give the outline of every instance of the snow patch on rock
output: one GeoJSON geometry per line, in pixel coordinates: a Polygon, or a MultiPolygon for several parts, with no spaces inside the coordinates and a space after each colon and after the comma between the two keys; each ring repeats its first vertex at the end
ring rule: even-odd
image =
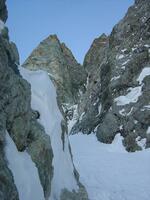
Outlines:
{"type": "Polygon", "coordinates": [[[117,60],[119,60],[125,57],[123,54],[118,54],[116,57],[117,60]]]}
{"type": "Polygon", "coordinates": [[[120,78],[120,75],[116,76],[112,78],[111,77],[111,81],[116,80],[120,78]]]}
{"type": "Polygon", "coordinates": [[[134,108],[132,107],[128,113],[127,114],[124,108],[119,111],[119,114],[123,116],[127,116],[131,115],[134,108]]]}
{"type": "Polygon", "coordinates": [[[122,63],[123,66],[127,64],[130,60],[131,59],[127,59],[124,63],[122,63]]]}
{"type": "Polygon", "coordinates": [[[146,133],[149,134],[150,134],[150,126],[149,126],[146,133]]]}
{"type": "Polygon", "coordinates": [[[97,116],[99,116],[101,113],[102,108],[102,104],[100,102],[100,105],[98,107],[98,112],[97,116]]]}
{"type": "Polygon", "coordinates": [[[142,94],[142,86],[140,86],[133,88],[129,88],[128,91],[131,91],[126,95],[124,96],[120,96],[114,99],[114,100],[118,106],[122,106],[130,103],[135,103],[139,100],[138,99],[142,94]]]}
{"type": "Polygon", "coordinates": [[[145,149],[146,145],[146,138],[141,139],[141,137],[139,135],[136,139],[137,144],[143,149],[145,149]]]}
{"type": "Polygon", "coordinates": [[[143,84],[142,83],[145,77],[150,75],[150,67],[146,67],[142,69],[142,71],[139,76],[137,80],[139,83],[139,84],[143,84]]]}

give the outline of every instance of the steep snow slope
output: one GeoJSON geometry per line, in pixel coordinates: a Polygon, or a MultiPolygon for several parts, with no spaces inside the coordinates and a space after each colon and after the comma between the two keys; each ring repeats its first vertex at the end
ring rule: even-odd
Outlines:
{"type": "Polygon", "coordinates": [[[57,105],[56,96],[56,92],[54,87],[48,76],[47,72],[41,71],[43,70],[34,71],[30,71],[26,69],[20,67],[20,71],[24,78],[31,84],[31,88],[32,96],[31,105],[34,110],[38,110],[40,113],[40,117],[39,121],[44,127],[46,132],[50,137],[54,155],[53,164],[54,170],[54,174],[51,187],[51,195],[50,200],[59,199],[60,193],[61,195],[61,190],[65,188],[69,190],[70,191],[79,189],[76,180],[74,176],[74,170],[69,149],[67,135],[65,136],[64,151],[63,150],[63,144],[61,138],[61,134],[62,132],[61,127],[61,123],[62,117],[57,105]]]}
{"type": "Polygon", "coordinates": [[[7,132],[6,137],[6,145],[5,150],[7,159],[9,164],[8,165],[13,174],[15,183],[17,187],[19,195],[19,199],[22,200],[44,200],[44,196],[42,186],[41,186],[39,178],[37,169],[35,165],[32,161],[28,153],[26,152],[18,152],[18,151],[13,141],[7,132]]]}
{"type": "Polygon", "coordinates": [[[115,138],[112,144],[106,144],[98,142],[94,134],[88,135],[84,135],[80,133],[78,135],[74,135],[70,136],[70,139],[75,165],[80,174],[81,180],[87,189],[90,200],[150,200],[150,192],[149,188],[150,184],[150,175],[149,171],[150,167],[150,151],[149,149],[141,151],[142,152],[129,153],[125,150],[122,144],[122,138],[119,133],[115,138]]]}

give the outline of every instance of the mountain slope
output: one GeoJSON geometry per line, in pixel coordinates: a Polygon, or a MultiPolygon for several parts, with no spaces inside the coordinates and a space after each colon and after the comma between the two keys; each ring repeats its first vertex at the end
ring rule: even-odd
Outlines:
{"type": "Polygon", "coordinates": [[[33,51],[29,57],[22,66],[31,70],[36,70],[41,69],[47,71],[51,80],[53,81],[57,89],[57,94],[59,103],[64,105],[67,103],[71,105],[77,103],[80,95],[79,90],[83,90],[84,88],[84,84],[86,80],[86,74],[83,68],[80,64],[78,64],[71,52],[66,46],[64,43],[60,43],[60,42],[56,35],[50,35],[50,36],[41,42],[35,50],[33,50],[33,51]]]}
{"type": "Polygon", "coordinates": [[[123,19],[114,27],[112,32],[108,38],[104,35],[94,41],[84,60],[84,67],[88,74],[87,80],[86,91],[82,96],[78,106],[78,118],[77,122],[73,128],[71,133],[76,133],[80,131],[88,134],[95,131],[99,141],[106,143],[111,143],[117,133],[121,133],[124,138],[123,142],[129,152],[130,151],[140,150],[142,148],[137,144],[136,140],[146,139],[145,147],[149,147],[150,141],[150,137],[147,133],[150,123],[150,46],[150,1],[144,0],[135,1],[133,6],[129,8],[127,13],[123,19]]]}

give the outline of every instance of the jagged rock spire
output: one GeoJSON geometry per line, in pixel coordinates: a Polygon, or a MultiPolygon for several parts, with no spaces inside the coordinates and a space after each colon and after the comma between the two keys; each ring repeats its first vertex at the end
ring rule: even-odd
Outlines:
{"type": "Polygon", "coordinates": [[[61,103],[77,103],[78,99],[79,89],[82,87],[86,80],[86,74],[83,68],[76,60],[71,52],[66,46],[64,43],[61,43],[56,35],[51,35],[48,37],[39,44],[37,48],[33,51],[29,57],[22,66],[32,70],[42,69],[47,71],[50,77],[54,82],[57,88],[59,99],[61,103]]]}

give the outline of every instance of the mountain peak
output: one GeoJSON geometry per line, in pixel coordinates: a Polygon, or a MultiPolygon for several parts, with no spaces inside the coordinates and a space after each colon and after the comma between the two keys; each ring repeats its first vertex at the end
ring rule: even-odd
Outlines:
{"type": "Polygon", "coordinates": [[[102,33],[99,38],[100,39],[108,38],[108,36],[104,33],[102,33]]]}
{"type": "Polygon", "coordinates": [[[59,41],[58,36],[55,34],[51,35],[49,35],[48,38],[45,39],[47,39],[55,41],[59,41]]]}
{"type": "Polygon", "coordinates": [[[44,40],[43,40],[31,54],[28,59],[27,59],[23,65],[23,67],[27,68],[31,70],[39,70],[39,69],[47,71],[50,78],[54,81],[56,86],[59,91],[58,98],[61,102],[65,103],[66,102],[73,103],[77,101],[78,99],[78,93],[79,88],[83,85],[86,80],[86,73],[84,73],[84,71],[83,67],[78,64],[71,51],[66,45],[65,43],[61,43],[57,36],[58,35],[50,35],[44,40]]]}
{"type": "Polygon", "coordinates": [[[95,63],[98,63],[98,59],[100,61],[103,56],[103,51],[108,45],[109,38],[104,32],[103,34],[98,37],[99,38],[94,39],[94,40],[90,48],[85,57],[83,65],[84,65],[84,69],[85,67],[89,72],[89,70],[93,70],[93,67],[91,66],[95,66],[95,63]]]}

